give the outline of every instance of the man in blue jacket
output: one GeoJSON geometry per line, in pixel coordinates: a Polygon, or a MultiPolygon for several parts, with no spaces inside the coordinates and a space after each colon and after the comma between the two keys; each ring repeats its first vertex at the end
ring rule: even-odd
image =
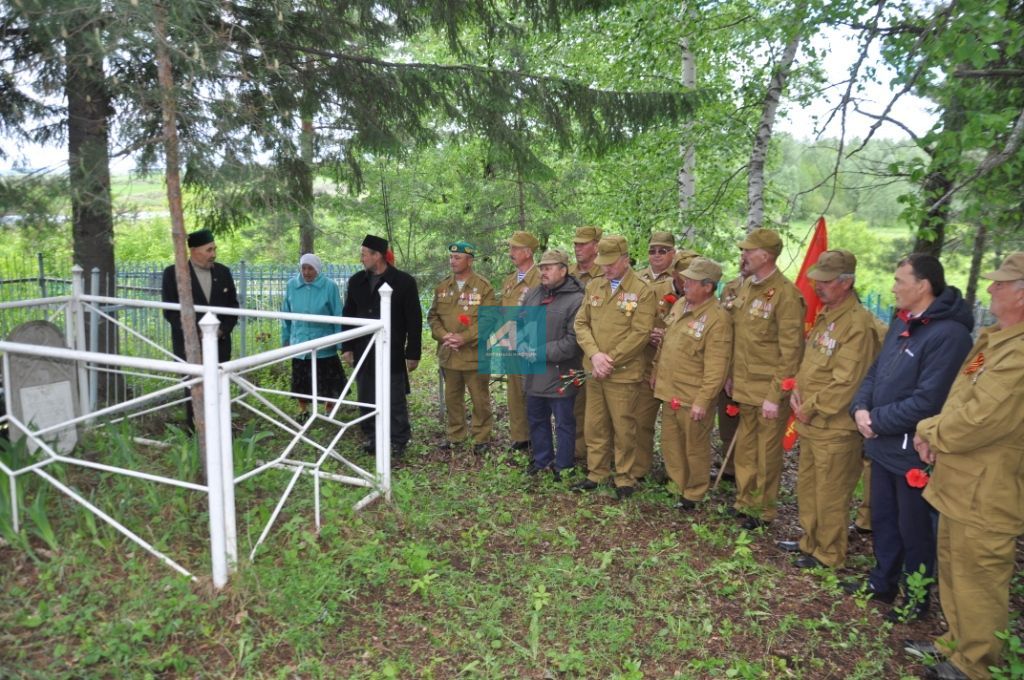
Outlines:
{"type": "MultiPolygon", "coordinates": [[[[872,599],[892,604],[908,575],[922,570],[925,577],[934,578],[936,547],[933,510],[922,496],[922,489],[908,484],[907,471],[921,466],[912,442],[918,422],[939,413],[959,368],[972,344],[973,315],[957,289],[945,283],[943,268],[937,257],[916,253],[901,261],[895,271],[893,293],[898,307],[880,351],[852,402],[851,412],[865,441],[865,452],[871,460],[871,516],[876,563],[864,587],[872,599]]],[[[888,612],[886,618],[894,623],[921,618],[928,610],[927,590],[922,598],[906,591],[901,605],[888,612]]],[[[845,588],[851,593],[861,588],[860,583],[849,583],[845,588]]]]}

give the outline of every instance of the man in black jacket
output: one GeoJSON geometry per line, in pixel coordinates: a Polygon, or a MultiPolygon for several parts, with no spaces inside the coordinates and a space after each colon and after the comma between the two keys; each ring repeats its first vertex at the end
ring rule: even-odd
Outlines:
{"type": "MultiPolygon", "coordinates": [[[[189,265],[193,301],[195,305],[232,308],[239,308],[237,293],[230,269],[216,261],[217,247],[212,232],[204,229],[188,234],[187,243],[190,250],[189,265]]],[[[228,361],[231,356],[231,340],[230,335],[238,320],[235,314],[224,314],[217,316],[220,323],[218,331],[218,362],[228,361]]],[[[180,312],[176,310],[163,310],[163,316],[171,324],[173,353],[179,358],[186,359],[184,336],[180,312]]],[[[175,265],[169,265],[163,272],[161,298],[163,302],[179,303],[175,265]]],[[[193,425],[192,405],[190,400],[187,404],[186,428],[191,432],[193,425]]],[[[197,324],[202,315],[196,314],[197,324]]]]}
{"type": "MultiPolygon", "coordinates": [[[[390,401],[390,434],[393,458],[402,456],[411,437],[411,432],[406,395],[410,392],[408,373],[416,369],[421,357],[422,329],[422,314],[416,281],[412,276],[389,265],[387,259],[388,241],[377,236],[367,235],[362,243],[360,258],[365,270],[354,274],[349,280],[342,314],[346,317],[378,319],[380,315],[380,286],[386,283],[392,288],[390,355],[391,364],[390,401]]],[[[374,355],[372,350],[355,377],[360,401],[368,403],[375,401],[375,388],[374,355]]],[[[369,344],[369,335],[344,342],[342,346],[343,360],[352,366],[369,344]]],[[[367,451],[374,451],[375,425],[373,419],[366,419],[360,425],[367,441],[365,447],[367,451]]]]}

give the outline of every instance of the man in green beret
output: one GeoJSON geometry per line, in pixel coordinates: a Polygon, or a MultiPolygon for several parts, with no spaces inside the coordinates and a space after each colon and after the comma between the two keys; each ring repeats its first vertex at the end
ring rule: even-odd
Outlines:
{"type": "Polygon", "coordinates": [[[438,361],[444,377],[448,443],[465,441],[471,435],[475,453],[482,454],[491,438],[493,416],[488,387],[488,376],[478,372],[478,315],[480,306],[496,304],[493,288],[488,280],[471,270],[477,249],[472,244],[460,241],[448,245],[449,262],[452,273],[435,287],[432,304],[428,312],[428,323],[433,337],[438,343],[438,361]],[[471,429],[467,430],[466,421],[465,393],[468,389],[472,405],[471,429]]]}
{"type": "MultiPolygon", "coordinates": [[[[584,289],[595,277],[602,276],[601,267],[595,263],[598,251],[598,245],[603,232],[601,228],[594,226],[582,226],[576,229],[573,240],[574,253],[576,261],[569,268],[569,275],[577,279],[584,289]]],[[[575,455],[578,465],[586,467],[587,453],[585,432],[586,390],[582,389],[578,392],[574,408],[576,426],[575,455]]]]}
{"type": "Polygon", "coordinates": [[[737,443],[734,451],[737,492],[734,508],[741,517],[743,527],[749,530],[765,525],[777,516],[777,501],[783,464],[782,436],[786,428],[790,413],[789,396],[801,359],[804,341],[805,302],[801,293],[777,268],[776,261],[782,251],[782,240],[776,231],[755,228],[740,243],[742,268],[750,273],[741,286],[734,304],[734,358],[731,381],[726,384],[728,394],[739,404],[740,418],[737,443]]]}
{"type": "Polygon", "coordinates": [[[604,275],[591,281],[586,287],[584,301],[574,323],[577,340],[584,353],[584,368],[589,375],[587,381],[586,429],[589,476],[572,487],[580,491],[594,490],[611,475],[613,461],[616,492],[620,499],[630,497],[634,493],[637,480],[633,477],[637,432],[635,400],[644,372],[643,351],[648,343],[656,309],[653,292],[631,269],[628,244],[622,236],[609,236],[600,241],[596,263],[602,267],[604,275]]]}
{"type": "MultiPolygon", "coordinates": [[[[531,233],[524,231],[516,231],[508,241],[510,258],[516,269],[502,281],[500,302],[503,307],[520,306],[528,291],[540,284],[540,274],[534,262],[534,253],[540,243],[531,233]]],[[[510,374],[507,377],[507,399],[509,414],[509,429],[513,450],[526,451],[530,445],[530,435],[526,409],[526,397],[523,385],[523,376],[510,374]]]]}

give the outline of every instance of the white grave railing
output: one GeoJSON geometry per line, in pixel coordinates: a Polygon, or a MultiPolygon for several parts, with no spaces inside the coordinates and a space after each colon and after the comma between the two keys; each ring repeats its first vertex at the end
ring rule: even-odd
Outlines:
{"type": "Polygon", "coordinates": [[[90,352],[86,346],[85,311],[101,315],[117,325],[118,321],[104,312],[101,305],[135,306],[179,310],[179,304],[84,295],[81,267],[75,266],[72,296],[0,304],[0,310],[27,306],[62,307],[66,316],[65,335],[71,349],[48,347],[0,341],[8,412],[1,418],[38,447],[33,463],[14,470],[0,460],[0,473],[6,475],[11,495],[13,528],[19,530],[17,477],[31,473],[37,475],[176,571],[193,578],[191,572],[45,470],[53,464],[74,465],[206,493],[208,501],[212,581],[217,588],[223,587],[238,562],[235,487],[269,469],[284,469],[293,475],[250,554],[250,561],[270,531],[302,474],[313,477],[315,525],[321,527],[321,481],[327,480],[365,488],[370,491],[353,506],[358,510],[380,498],[391,500],[390,429],[390,318],[392,288],[385,284],[380,287],[381,319],[375,320],[196,306],[196,314],[205,313],[200,322],[203,365],[188,364],[160,347],[167,360],[90,352]],[[132,418],[180,404],[187,398],[173,399],[172,395],[200,383],[204,390],[206,477],[204,484],[111,465],[58,452],[46,438],[68,427],[97,427],[116,418],[132,418]],[[18,354],[74,361],[77,365],[80,415],[42,429],[13,416],[10,357],[18,354]],[[311,362],[313,395],[300,395],[262,387],[245,377],[249,372],[308,353],[313,357],[318,349],[366,335],[373,335],[337,400],[317,395],[316,362],[311,362]],[[217,313],[338,324],[354,328],[303,343],[221,363],[217,363],[217,313]],[[289,434],[290,441],[273,459],[235,476],[231,425],[236,405],[289,434]],[[169,386],[90,412],[90,387],[102,369],[128,374],[129,369],[149,371],[171,382],[169,386]],[[338,453],[338,444],[349,428],[371,417],[376,427],[374,470],[365,470],[338,453]],[[346,398],[371,351],[374,356],[375,404],[346,398]],[[310,398],[313,406],[305,423],[296,421],[267,398],[267,394],[310,398]],[[309,434],[314,424],[325,422],[337,428],[327,444],[316,442],[309,434]],[[301,443],[318,451],[316,462],[300,460],[294,454],[301,443]],[[341,419],[342,406],[362,407],[370,410],[349,420],[341,419]],[[329,460],[347,467],[349,475],[322,470],[329,460]],[[325,414],[320,414],[319,404],[325,404],[325,414]]]}

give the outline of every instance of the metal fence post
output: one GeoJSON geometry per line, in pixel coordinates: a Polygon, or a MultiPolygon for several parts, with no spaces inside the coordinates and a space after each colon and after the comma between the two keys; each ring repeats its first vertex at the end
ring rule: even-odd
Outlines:
{"type": "Polygon", "coordinates": [[[377,412],[376,421],[376,465],[381,487],[381,494],[386,500],[391,501],[391,453],[390,428],[391,402],[390,398],[391,386],[391,355],[390,346],[392,293],[393,289],[386,283],[379,287],[380,303],[380,318],[385,327],[376,333],[375,360],[375,388],[377,412]]]}
{"type": "MultiPolygon", "coordinates": [[[[72,267],[72,296],[67,314],[68,326],[66,333],[70,346],[79,351],[87,351],[83,304],[80,297],[84,294],[84,283],[83,268],[77,264],[72,267]]],[[[76,364],[78,379],[78,393],[81,415],[91,413],[89,397],[88,376],[86,368],[86,362],[79,360],[76,364]]]]}
{"type": "Polygon", "coordinates": [[[43,298],[47,297],[44,263],[43,252],[37,253],[38,269],[38,280],[42,299],[43,298]]]}
{"type": "MultiPolygon", "coordinates": [[[[247,277],[246,263],[244,259],[239,262],[239,284],[238,288],[239,300],[239,306],[246,309],[247,277]]],[[[240,320],[241,331],[240,350],[240,356],[243,357],[247,356],[247,334],[248,316],[242,316],[240,320]]]]}
{"type": "MultiPolygon", "coordinates": [[[[220,448],[220,435],[218,381],[219,368],[218,363],[217,330],[221,324],[215,315],[207,312],[199,323],[202,334],[203,384],[203,400],[205,427],[204,439],[206,451],[206,478],[208,494],[212,577],[214,586],[220,590],[227,582],[226,528],[222,476],[223,466],[220,448]]],[[[231,423],[224,423],[229,428],[231,423]]]]}
{"type": "MultiPolygon", "coordinates": [[[[89,313],[89,349],[94,352],[99,351],[99,341],[100,317],[97,311],[94,310],[89,313]]],[[[98,399],[98,387],[99,375],[98,371],[94,370],[89,373],[90,380],[89,385],[90,407],[90,411],[96,410],[98,399]]],[[[91,272],[89,293],[93,295],[100,295],[100,271],[99,267],[94,267],[91,272]]]]}

